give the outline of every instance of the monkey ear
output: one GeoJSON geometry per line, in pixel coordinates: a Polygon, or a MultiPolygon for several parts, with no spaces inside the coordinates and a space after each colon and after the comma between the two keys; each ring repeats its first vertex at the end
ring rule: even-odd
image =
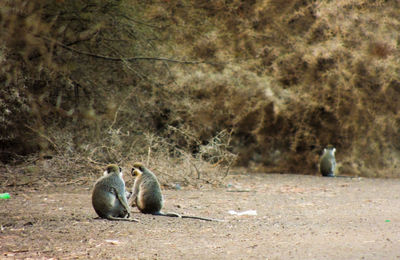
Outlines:
{"type": "Polygon", "coordinates": [[[333,154],[335,154],[336,150],[336,148],[333,148],[333,154]]]}
{"type": "Polygon", "coordinates": [[[323,153],[326,153],[326,148],[324,148],[323,153]]]}

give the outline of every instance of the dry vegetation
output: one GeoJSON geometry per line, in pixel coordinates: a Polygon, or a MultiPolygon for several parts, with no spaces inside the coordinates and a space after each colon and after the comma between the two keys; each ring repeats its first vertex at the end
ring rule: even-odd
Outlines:
{"type": "Polygon", "coordinates": [[[77,171],[88,166],[94,170],[108,162],[116,162],[127,166],[137,160],[144,161],[157,171],[166,173],[164,177],[187,184],[194,179],[209,181],[212,174],[222,178],[232,165],[251,167],[255,170],[315,174],[317,158],[325,144],[332,144],[337,147],[341,173],[352,175],[398,177],[400,150],[400,69],[399,58],[400,4],[396,1],[341,0],[337,1],[204,1],[166,0],[153,2],[128,0],[116,1],[30,1],[0,1],[0,126],[1,160],[8,164],[27,160],[37,154],[41,157],[52,156],[52,164],[66,174],[72,169],[77,171]]]}

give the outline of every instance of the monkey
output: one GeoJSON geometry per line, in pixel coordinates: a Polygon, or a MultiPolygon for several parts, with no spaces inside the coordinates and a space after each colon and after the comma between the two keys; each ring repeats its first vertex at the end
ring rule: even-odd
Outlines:
{"type": "Polygon", "coordinates": [[[320,170],[321,174],[325,177],[344,178],[349,178],[351,179],[358,178],[360,177],[354,176],[350,176],[336,175],[335,173],[336,165],[335,154],[336,150],[332,145],[328,145],[324,150],[324,152],[320,160],[320,170]]]}
{"type": "Polygon", "coordinates": [[[161,191],[160,185],[157,178],[153,172],[152,172],[140,163],[135,163],[131,171],[132,175],[136,177],[134,182],[132,194],[130,200],[130,204],[132,207],[136,206],[140,212],[147,214],[158,215],[163,216],[183,218],[189,218],[202,220],[209,221],[222,221],[215,219],[192,216],[182,215],[175,213],[165,213],[161,211],[163,204],[163,197],[161,191]]]}
{"type": "Polygon", "coordinates": [[[94,186],[92,194],[92,204],[95,211],[100,218],[104,218],[110,220],[117,220],[134,222],[138,222],[138,220],[130,218],[130,208],[127,200],[125,194],[125,183],[122,177],[123,175],[121,167],[114,164],[111,164],[107,166],[106,170],[101,178],[97,180],[94,186]]]}
{"type": "Polygon", "coordinates": [[[335,153],[336,149],[331,145],[328,145],[326,149],[325,147],[324,150],[322,157],[321,155],[320,164],[320,171],[322,175],[322,176],[329,177],[335,177],[335,170],[336,166],[335,153]]]}

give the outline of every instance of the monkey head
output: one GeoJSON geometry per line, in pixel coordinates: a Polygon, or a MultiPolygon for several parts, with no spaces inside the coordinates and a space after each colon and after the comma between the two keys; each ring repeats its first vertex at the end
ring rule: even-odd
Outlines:
{"type": "Polygon", "coordinates": [[[333,145],[329,145],[325,148],[324,149],[324,154],[327,153],[329,153],[333,155],[334,157],[336,150],[336,149],[333,145]]]}
{"type": "Polygon", "coordinates": [[[134,163],[132,170],[133,171],[135,169],[137,169],[143,172],[145,170],[145,166],[141,163],[139,162],[135,162],[137,163],[134,163]]]}
{"type": "Polygon", "coordinates": [[[113,173],[122,173],[122,168],[115,164],[109,164],[108,166],[107,164],[106,170],[103,175],[105,176],[106,175],[113,173]]]}
{"type": "Polygon", "coordinates": [[[132,168],[131,174],[136,177],[142,175],[143,172],[138,169],[132,168]]]}

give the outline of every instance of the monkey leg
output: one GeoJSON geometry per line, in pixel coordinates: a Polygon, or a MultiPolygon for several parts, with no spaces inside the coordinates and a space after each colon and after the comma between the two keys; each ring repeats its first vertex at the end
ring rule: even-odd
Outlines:
{"type": "Polygon", "coordinates": [[[127,212],[127,216],[129,219],[130,215],[130,208],[128,204],[127,203],[126,197],[122,197],[122,196],[114,187],[115,194],[117,197],[121,205],[124,207],[127,212]]]}

